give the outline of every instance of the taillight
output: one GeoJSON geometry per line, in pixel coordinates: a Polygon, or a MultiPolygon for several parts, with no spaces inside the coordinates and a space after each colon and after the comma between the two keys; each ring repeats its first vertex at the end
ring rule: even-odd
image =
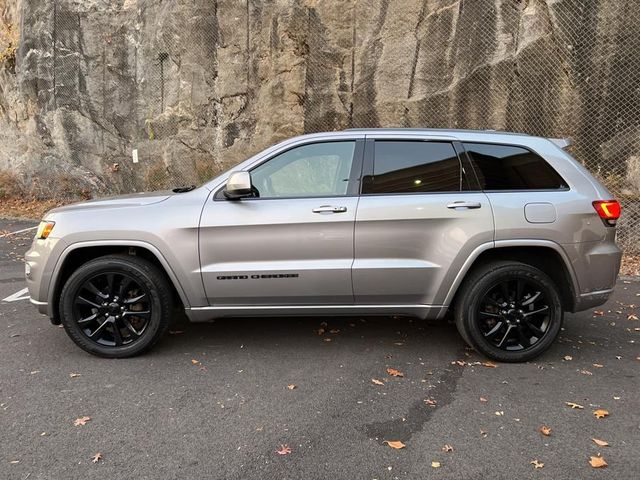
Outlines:
{"type": "Polygon", "coordinates": [[[620,203],[616,200],[599,200],[593,202],[593,206],[600,217],[607,225],[611,226],[615,226],[617,220],[621,214],[621,207],[620,203]]]}

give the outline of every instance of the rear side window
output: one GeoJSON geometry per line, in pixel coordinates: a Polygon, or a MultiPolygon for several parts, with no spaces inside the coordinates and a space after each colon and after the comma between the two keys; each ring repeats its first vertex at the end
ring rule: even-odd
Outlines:
{"type": "Polygon", "coordinates": [[[469,155],[477,174],[482,190],[530,190],[553,189],[564,189],[568,188],[566,183],[558,173],[542,158],[536,154],[522,147],[504,145],[473,143],[464,143],[465,148],[469,155]]]}
{"type": "Polygon", "coordinates": [[[384,141],[375,141],[374,151],[373,174],[363,176],[363,194],[398,193],[417,193],[447,191],[461,191],[462,173],[459,159],[451,143],[445,142],[399,141],[384,141]]]}

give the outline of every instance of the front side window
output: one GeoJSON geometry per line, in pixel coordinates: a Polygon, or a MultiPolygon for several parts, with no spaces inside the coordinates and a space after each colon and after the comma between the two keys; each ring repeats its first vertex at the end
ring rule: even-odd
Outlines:
{"type": "Polygon", "coordinates": [[[363,177],[363,194],[399,193],[415,193],[457,191],[462,191],[462,172],[459,159],[452,144],[447,142],[401,141],[383,141],[375,141],[374,154],[373,174],[363,177]]]}
{"type": "Polygon", "coordinates": [[[485,190],[528,190],[551,189],[567,189],[567,184],[562,178],[545,160],[536,154],[522,147],[503,145],[476,143],[464,143],[464,146],[470,157],[479,180],[481,188],[485,190]]]}
{"type": "Polygon", "coordinates": [[[251,171],[252,184],[257,190],[260,198],[299,197],[342,196],[347,194],[350,174],[354,156],[355,141],[341,141],[337,142],[315,143],[293,148],[272,158],[251,171]]]}

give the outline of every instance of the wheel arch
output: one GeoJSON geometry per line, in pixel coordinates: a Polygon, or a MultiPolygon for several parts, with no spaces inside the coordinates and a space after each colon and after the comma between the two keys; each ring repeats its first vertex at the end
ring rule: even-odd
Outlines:
{"type": "Polygon", "coordinates": [[[154,246],[146,242],[138,241],[120,241],[115,240],[106,242],[102,241],[81,242],[70,245],[62,252],[55,266],[49,282],[48,297],[49,310],[52,323],[59,324],[59,296],[65,282],[76,269],[88,261],[101,256],[112,254],[127,254],[146,259],[158,267],[165,275],[174,292],[176,298],[186,309],[190,306],[187,296],[177,277],[160,251],[154,246]]]}
{"type": "Polygon", "coordinates": [[[577,294],[580,290],[576,276],[568,257],[560,245],[554,242],[545,240],[511,240],[509,241],[498,241],[478,247],[466,261],[456,277],[445,299],[444,303],[447,307],[453,305],[456,297],[464,280],[473,270],[486,263],[497,260],[510,260],[524,263],[540,269],[550,277],[559,288],[563,309],[570,312],[575,310],[577,294]]]}

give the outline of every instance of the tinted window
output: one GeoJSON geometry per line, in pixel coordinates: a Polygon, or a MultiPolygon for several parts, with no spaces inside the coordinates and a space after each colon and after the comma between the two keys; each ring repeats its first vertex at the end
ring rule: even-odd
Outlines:
{"type": "Polygon", "coordinates": [[[296,197],[337,196],[346,196],[355,147],[355,141],[317,143],[296,147],[272,158],[251,171],[252,184],[258,190],[260,198],[296,197]]]}
{"type": "Polygon", "coordinates": [[[461,170],[459,160],[452,144],[443,142],[396,141],[375,141],[373,175],[364,176],[363,183],[363,193],[411,193],[449,191],[461,191],[461,170]]]}
{"type": "Polygon", "coordinates": [[[518,190],[541,189],[556,189],[567,188],[566,184],[556,171],[542,158],[529,150],[519,147],[502,145],[466,143],[464,145],[470,156],[480,181],[481,188],[485,190],[518,190]]]}

